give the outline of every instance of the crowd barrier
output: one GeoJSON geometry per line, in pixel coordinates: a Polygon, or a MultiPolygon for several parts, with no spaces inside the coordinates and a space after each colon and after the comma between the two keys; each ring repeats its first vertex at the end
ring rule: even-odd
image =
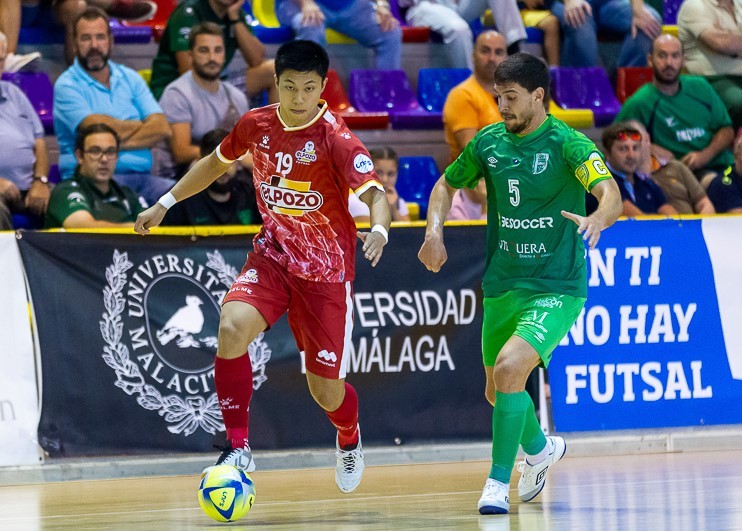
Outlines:
{"type": "MultiPolygon", "coordinates": [[[[33,232],[0,235],[0,286],[10,295],[0,307],[0,359],[7,370],[0,373],[0,465],[39,462],[37,442],[51,456],[101,455],[137,451],[210,451],[213,443],[223,440],[223,426],[214,389],[213,368],[220,301],[243,264],[252,236],[241,229],[230,235],[137,235],[33,232]],[[38,358],[34,356],[34,330],[37,335],[38,358]],[[36,318],[28,320],[30,306],[36,318]]],[[[549,374],[555,427],[560,431],[599,430],[742,423],[742,310],[739,267],[742,252],[736,239],[742,232],[741,217],[620,222],[604,234],[598,249],[589,252],[589,300],[583,313],[554,355],[549,374]]],[[[482,313],[480,282],[484,266],[486,226],[448,226],[445,235],[449,260],[439,274],[429,273],[415,258],[425,230],[420,226],[394,228],[382,262],[374,269],[359,254],[354,293],[355,323],[348,380],[358,389],[365,442],[387,444],[432,440],[488,439],[491,428],[491,407],[485,402],[480,340],[482,313]]],[[[333,429],[307,391],[302,360],[284,318],[249,346],[254,371],[250,434],[255,448],[290,448],[333,444],[333,429]]]]}

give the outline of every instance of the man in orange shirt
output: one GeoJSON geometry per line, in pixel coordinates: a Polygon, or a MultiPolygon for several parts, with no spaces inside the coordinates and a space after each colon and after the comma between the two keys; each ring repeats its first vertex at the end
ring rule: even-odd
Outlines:
{"type": "Polygon", "coordinates": [[[502,121],[494,95],[494,73],[497,66],[507,58],[507,46],[504,37],[495,31],[486,31],[479,35],[475,42],[473,57],[474,71],[470,77],[452,89],[447,98],[443,110],[443,119],[445,131],[445,140],[449,147],[452,161],[460,154],[466,145],[480,129],[489,124],[502,121]]]}

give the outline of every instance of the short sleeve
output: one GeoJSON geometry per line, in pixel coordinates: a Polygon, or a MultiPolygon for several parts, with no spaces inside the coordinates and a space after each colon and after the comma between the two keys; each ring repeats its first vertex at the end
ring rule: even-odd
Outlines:
{"type": "Polygon", "coordinates": [[[475,103],[468,92],[463,89],[453,89],[446,100],[443,109],[443,117],[449,131],[454,133],[466,129],[479,129],[479,118],[476,109],[475,103]]]}
{"type": "MultiPolygon", "coordinates": [[[[54,94],[53,109],[55,121],[60,123],[62,127],[73,135],[80,123],[88,116],[92,113],[92,108],[89,103],[83,95],[83,91],[76,87],[68,77],[60,77],[54,88],[54,94]]],[[[55,130],[58,125],[55,123],[55,130]]]]}
{"type": "Polygon", "coordinates": [[[719,95],[706,79],[699,78],[700,82],[707,86],[705,88],[706,95],[711,105],[711,122],[710,126],[715,134],[719,129],[732,126],[731,118],[723,101],[719,95]]]}
{"type": "Polygon", "coordinates": [[[167,23],[166,32],[172,53],[189,50],[189,37],[191,28],[200,22],[194,12],[193,8],[187,5],[183,5],[173,13],[167,23]]]}
{"type": "Polygon", "coordinates": [[[248,153],[251,139],[255,125],[255,121],[250,113],[246,113],[238,122],[229,134],[216,149],[217,156],[223,162],[228,164],[241,159],[248,153]]]}
{"type": "Polygon", "coordinates": [[[49,201],[48,212],[48,216],[53,219],[58,220],[60,226],[62,226],[64,221],[68,217],[75,212],[83,210],[90,212],[91,208],[86,198],[78,186],[66,185],[59,185],[52,190],[49,201]]]}
{"type": "Polygon", "coordinates": [[[125,68],[124,73],[130,85],[133,95],[133,102],[139,112],[142,120],[154,114],[163,114],[162,109],[154,97],[151,91],[143,79],[138,73],[131,69],[125,68]]]}
{"type": "Polygon", "coordinates": [[[479,164],[477,155],[479,142],[482,136],[481,130],[465,147],[461,154],[447,167],[444,173],[446,181],[452,187],[458,189],[466,187],[469,188],[474,188],[480,179],[485,176],[479,164]]]}
{"type": "Polygon", "coordinates": [[[193,114],[190,102],[186,96],[177,88],[169,85],[165,90],[159,102],[162,109],[167,119],[168,123],[172,124],[177,123],[190,123],[193,118],[193,114]]]}
{"type": "Polygon", "coordinates": [[[678,13],[677,21],[678,25],[688,32],[697,40],[702,32],[714,26],[713,21],[708,18],[709,10],[700,2],[696,0],[686,0],[682,5],[678,13]]]}
{"type": "Polygon", "coordinates": [[[334,166],[347,180],[347,186],[359,196],[372,187],[384,190],[375,171],[373,163],[367,150],[357,137],[346,129],[342,129],[333,136],[330,146],[330,155],[334,166]]]}
{"type": "Polygon", "coordinates": [[[604,163],[603,156],[598,150],[594,143],[583,134],[575,131],[572,135],[565,139],[562,152],[567,167],[583,186],[586,191],[590,192],[595,184],[603,180],[610,179],[612,176],[604,163]]]}

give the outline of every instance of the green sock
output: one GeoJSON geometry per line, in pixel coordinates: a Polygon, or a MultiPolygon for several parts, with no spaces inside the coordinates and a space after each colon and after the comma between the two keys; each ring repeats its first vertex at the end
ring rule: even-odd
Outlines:
{"type": "Polygon", "coordinates": [[[533,408],[531,399],[526,391],[516,393],[504,393],[496,392],[496,400],[493,412],[493,432],[492,465],[489,477],[508,485],[523,432],[529,402],[533,408]]]}
{"type": "Polygon", "coordinates": [[[529,455],[536,455],[545,447],[547,440],[541,428],[540,423],[535,413],[535,408],[532,400],[529,394],[529,402],[525,417],[525,422],[521,438],[520,443],[525,453],[529,455]]]}

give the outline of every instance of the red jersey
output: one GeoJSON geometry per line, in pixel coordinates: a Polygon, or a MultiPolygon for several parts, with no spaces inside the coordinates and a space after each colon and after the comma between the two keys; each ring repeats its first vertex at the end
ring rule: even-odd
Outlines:
{"type": "Polygon", "coordinates": [[[217,148],[216,153],[221,162],[230,163],[251,152],[254,162],[253,176],[258,207],[264,222],[263,227],[254,240],[254,252],[274,259],[291,274],[307,280],[336,283],[353,280],[355,268],[356,226],[348,208],[348,190],[353,189],[358,196],[371,187],[383,188],[374,170],[368,151],[338,115],[328,110],[326,102],[320,101],[323,106],[315,119],[302,127],[289,127],[280,118],[277,104],[251,110],[243,116],[232,131],[217,148]]]}

